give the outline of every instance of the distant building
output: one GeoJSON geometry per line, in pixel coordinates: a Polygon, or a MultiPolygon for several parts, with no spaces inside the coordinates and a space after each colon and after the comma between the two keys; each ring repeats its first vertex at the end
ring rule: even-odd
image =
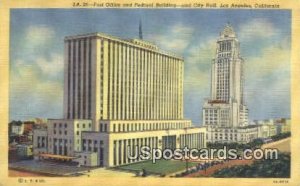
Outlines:
{"type": "Polygon", "coordinates": [[[23,123],[19,124],[13,124],[11,127],[11,134],[16,135],[22,135],[24,132],[24,127],[23,123]]]}
{"type": "Polygon", "coordinates": [[[141,40],[125,40],[99,33],[65,37],[64,110],[64,119],[48,119],[47,133],[42,129],[37,129],[34,133],[34,147],[36,152],[45,151],[44,146],[38,148],[38,142],[42,139],[47,138],[46,150],[48,154],[43,156],[59,155],[63,158],[74,157],[73,161],[87,166],[95,165],[93,158],[97,157],[97,166],[117,166],[141,161],[141,159],[131,160],[127,157],[127,147],[132,148],[136,146],[140,147],[146,145],[152,148],[171,149],[187,146],[191,148],[201,148],[206,146],[205,128],[193,127],[190,120],[183,119],[183,80],[184,62],[182,58],[170,53],[161,50],[154,44],[141,40]]]}
{"type": "Polygon", "coordinates": [[[16,146],[17,152],[17,154],[18,158],[23,159],[33,158],[33,146],[30,144],[20,144],[16,146]]]}
{"type": "Polygon", "coordinates": [[[258,130],[257,126],[252,126],[248,125],[250,126],[244,127],[229,128],[219,127],[208,127],[207,130],[207,141],[213,143],[219,142],[220,143],[231,143],[235,142],[240,143],[247,143],[257,138],[258,138],[258,130]]]}
{"type": "Polygon", "coordinates": [[[243,127],[248,125],[248,110],[244,102],[244,95],[243,91],[244,83],[244,78],[243,71],[244,61],[240,55],[240,45],[235,33],[233,29],[230,25],[226,25],[224,29],[220,34],[220,37],[217,41],[216,57],[212,60],[211,81],[211,95],[210,99],[206,101],[203,107],[203,124],[207,126],[228,127],[243,127]]]}
{"type": "Polygon", "coordinates": [[[244,93],[243,89],[244,85],[244,76],[243,71],[244,61],[240,54],[240,44],[232,27],[228,24],[220,34],[220,36],[216,43],[217,44],[215,57],[212,61],[211,80],[211,94],[210,99],[205,100],[202,111],[203,124],[207,127],[207,140],[210,142],[233,142],[246,143],[258,137],[258,129],[252,126],[249,126],[248,115],[248,110],[244,100],[244,93]]]}

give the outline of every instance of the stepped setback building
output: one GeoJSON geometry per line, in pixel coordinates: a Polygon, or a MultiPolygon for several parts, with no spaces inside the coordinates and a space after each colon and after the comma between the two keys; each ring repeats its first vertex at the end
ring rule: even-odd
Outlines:
{"type": "Polygon", "coordinates": [[[183,118],[183,82],[184,62],[183,58],[159,49],[156,45],[142,40],[141,29],[140,27],[140,39],[126,40],[100,33],[71,36],[65,37],[64,88],[64,119],[48,119],[47,129],[39,129],[34,131],[34,151],[36,158],[52,158],[63,159],[77,162],[81,165],[92,166],[116,166],[141,161],[139,157],[134,160],[129,160],[127,148],[140,147],[146,145],[152,148],[182,148],[186,145],[190,148],[202,148],[206,146],[206,128],[192,127],[191,121],[183,118]]]}
{"type": "Polygon", "coordinates": [[[244,61],[240,54],[240,44],[237,38],[238,37],[229,23],[220,34],[220,36],[216,43],[216,52],[215,57],[212,61],[211,78],[211,97],[205,101],[202,112],[203,124],[207,127],[208,133],[207,137],[208,141],[215,142],[248,142],[257,137],[257,128],[252,126],[248,126],[248,110],[244,100],[244,69],[243,71],[244,61]]]}

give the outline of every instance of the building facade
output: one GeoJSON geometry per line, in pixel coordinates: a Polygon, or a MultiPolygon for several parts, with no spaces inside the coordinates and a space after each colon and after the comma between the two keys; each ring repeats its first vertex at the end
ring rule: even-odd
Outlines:
{"type": "Polygon", "coordinates": [[[207,126],[228,127],[243,127],[248,125],[248,110],[244,102],[244,95],[243,90],[244,80],[243,69],[244,61],[240,54],[240,44],[235,33],[233,29],[230,25],[226,25],[224,29],[220,34],[220,36],[216,43],[216,52],[215,57],[212,61],[211,78],[211,94],[210,99],[206,100],[204,104],[202,112],[203,118],[203,124],[207,126]]]}
{"type": "Polygon", "coordinates": [[[140,39],[126,40],[100,33],[81,35],[65,37],[64,90],[64,119],[48,119],[47,130],[47,153],[51,154],[71,157],[80,164],[86,165],[109,166],[115,166],[141,161],[141,159],[129,160],[126,147],[134,149],[135,145],[139,147],[146,145],[152,148],[177,148],[187,146],[191,148],[202,148],[206,146],[206,140],[205,136],[206,128],[192,127],[191,120],[185,120],[183,116],[183,79],[184,63],[183,58],[161,50],[155,45],[140,39]],[[82,157],[91,158],[93,159],[82,159],[82,157]]]}
{"type": "Polygon", "coordinates": [[[259,137],[258,135],[259,133],[259,128],[256,126],[249,126],[245,127],[232,128],[218,127],[208,127],[207,130],[207,141],[214,143],[218,142],[219,143],[235,143],[233,142],[242,143],[247,143],[259,137]]]}
{"type": "Polygon", "coordinates": [[[244,76],[243,71],[244,61],[240,54],[240,45],[236,34],[231,26],[227,24],[221,33],[219,38],[216,43],[216,52],[215,57],[212,61],[211,76],[211,93],[210,98],[205,100],[202,111],[203,124],[207,129],[207,140],[210,142],[233,142],[246,143],[258,137],[258,128],[249,125],[248,116],[248,110],[244,100],[244,76]]]}

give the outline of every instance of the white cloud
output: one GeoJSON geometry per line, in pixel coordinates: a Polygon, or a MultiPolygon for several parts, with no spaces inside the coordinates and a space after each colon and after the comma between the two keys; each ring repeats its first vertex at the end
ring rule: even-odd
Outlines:
{"type": "Polygon", "coordinates": [[[37,66],[40,68],[45,75],[54,76],[58,75],[56,74],[61,74],[63,70],[64,65],[64,61],[62,55],[52,54],[50,60],[45,59],[47,58],[41,57],[37,58],[36,61],[37,66]]]}
{"type": "Polygon", "coordinates": [[[19,60],[14,68],[11,72],[10,81],[10,88],[13,95],[17,97],[21,97],[25,100],[30,98],[32,102],[36,101],[31,97],[37,97],[40,99],[44,99],[45,103],[50,102],[61,99],[62,95],[62,82],[56,81],[58,80],[53,80],[45,79],[36,64],[30,64],[23,61],[19,60]]]}
{"type": "Polygon", "coordinates": [[[246,60],[245,65],[245,69],[248,73],[247,74],[248,77],[252,79],[267,78],[276,71],[279,70],[283,72],[289,73],[290,69],[290,50],[288,46],[287,48],[285,44],[285,39],[283,39],[281,43],[277,45],[273,45],[265,47],[266,48],[261,49],[261,55],[253,56],[252,56],[247,59],[246,60]]]}
{"type": "Polygon", "coordinates": [[[289,108],[290,100],[290,51],[289,47],[284,47],[286,42],[284,38],[281,43],[277,45],[268,46],[262,49],[261,50],[261,54],[256,56],[252,56],[247,59],[245,63],[245,92],[246,102],[249,103],[250,110],[256,110],[249,113],[252,119],[263,119],[280,116],[284,117],[288,117],[290,112],[289,108]]]}
{"type": "Polygon", "coordinates": [[[211,38],[209,38],[205,41],[200,42],[196,42],[200,45],[196,45],[189,49],[187,56],[188,56],[185,60],[186,65],[185,80],[185,87],[187,90],[191,89],[195,89],[203,90],[209,87],[210,81],[210,76],[211,62],[214,57],[215,53],[215,39],[211,38]]]}
{"type": "Polygon", "coordinates": [[[154,41],[164,48],[175,53],[183,53],[184,49],[186,49],[190,42],[191,42],[191,38],[193,34],[194,30],[193,28],[187,26],[180,23],[169,27],[164,29],[164,33],[157,34],[150,36],[150,40],[154,41]]]}
{"type": "Polygon", "coordinates": [[[46,25],[31,25],[26,29],[25,36],[25,41],[30,43],[33,46],[31,47],[40,46],[46,43],[52,39],[55,35],[55,33],[54,29],[46,25]]]}
{"type": "Polygon", "coordinates": [[[246,22],[239,27],[238,36],[241,41],[246,42],[255,39],[268,38],[272,37],[278,33],[276,32],[280,31],[274,26],[272,22],[271,22],[266,18],[256,18],[246,22]]]}

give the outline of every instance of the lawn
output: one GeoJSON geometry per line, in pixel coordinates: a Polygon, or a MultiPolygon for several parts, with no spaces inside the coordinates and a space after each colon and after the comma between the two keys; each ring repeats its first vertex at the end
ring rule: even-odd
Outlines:
{"type": "MultiPolygon", "coordinates": [[[[175,160],[157,160],[156,163],[152,163],[151,159],[150,161],[146,161],[132,164],[128,165],[122,165],[124,166],[115,167],[118,169],[132,171],[136,171],[144,169],[149,173],[156,174],[167,174],[174,173],[176,172],[185,170],[186,166],[186,162],[185,161],[175,160]]],[[[193,162],[189,162],[188,165],[190,167],[197,165],[198,163],[193,162]]]]}

